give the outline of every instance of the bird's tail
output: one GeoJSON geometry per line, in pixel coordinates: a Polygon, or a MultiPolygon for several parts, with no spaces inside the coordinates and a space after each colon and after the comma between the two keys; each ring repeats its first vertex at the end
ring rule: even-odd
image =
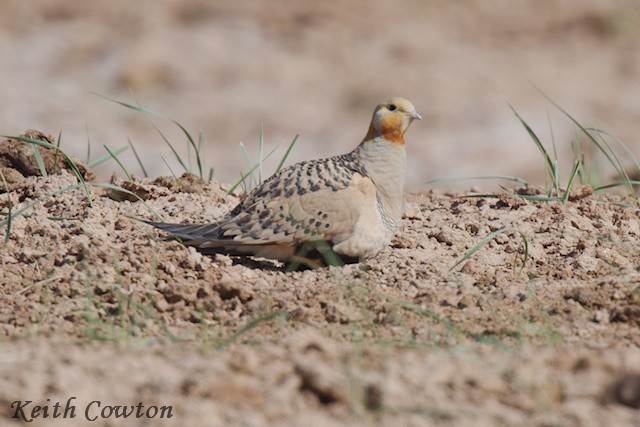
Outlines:
{"type": "Polygon", "coordinates": [[[185,245],[192,246],[202,253],[208,255],[219,253],[230,255],[245,256],[250,255],[276,259],[283,261],[290,259],[295,252],[296,248],[294,245],[287,245],[283,246],[270,242],[238,240],[222,236],[221,231],[221,223],[207,224],[182,224],[158,222],[134,218],[135,219],[150,225],[179,238],[185,245]]]}
{"type": "Polygon", "coordinates": [[[159,222],[145,220],[136,218],[136,219],[177,237],[187,240],[220,240],[220,224],[183,224],[159,222]]]}

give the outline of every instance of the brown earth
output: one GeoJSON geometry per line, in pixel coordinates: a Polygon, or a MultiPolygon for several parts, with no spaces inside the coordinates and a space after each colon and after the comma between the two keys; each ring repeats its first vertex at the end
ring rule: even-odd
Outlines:
{"type": "MultiPolygon", "coordinates": [[[[532,82],[583,123],[611,131],[637,151],[640,114],[640,7],[636,0],[524,0],[515,5],[504,0],[404,1],[365,0],[308,2],[284,0],[230,2],[201,0],[79,2],[75,0],[4,0],[0,17],[1,93],[0,134],[16,135],[31,127],[62,135],[62,147],[75,157],[96,159],[105,153],[102,144],[114,149],[133,141],[152,177],[170,174],[162,158],[182,173],[165,144],[143,117],[90,94],[96,92],[132,102],[131,95],[204,136],[204,160],[222,182],[233,181],[245,164],[237,143],[244,141],[254,159],[262,123],[268,150],[302,134],[288,162],[346,152],[362,138],[374,104],[395,94],[410,98],[426,119],[413,125],[409,136],[408,194],[403,224],[392,245],[367,264],[289,273],[271,261],[204,257],[129,217],[154,218],[153,209],[170,221],[206,221],[222,215],[238,201],[215,182],[207,185],[192,175],[128,181],[113,177],[127,192],[93,184],[85,190],[66,161],[41,148],[48,177],[41,177],[31,146],[0,141],[0,220],[40,199],[10,223],[9,241],[0,243],[0,425],[22,426],[10,404],[18,400],[49,406],[75,397],[76,419],[37,418],[27,425],[245,425],[640,426],[640,225],[637,200],[577,187],[568,203],[525,201],[522,196],[541,193],[537,187],[479,197],[475,192],[423,192],[426,180],[451,176],[515,175],[541,185],[544,181],[542,158],[503,100],[509,100],[549,145],[554,134],[564,183],[573,158],[574,125],[532,86],[532,82]],[[84,420],[84,407],[96,400],[105,405],[173,406],[173,418],[84,420]],[[505,227],[515,230],[500,234],[467,261],[451,269],[478,241],[505,227]],[[522,267],[524,236],[529,257],[522,267]]],[[[80,167],[82,178],[101,183],[118,168],[109,161],[94,171],[80,167]]],[[[170,123],[156,122],[184,157],[183,135],[170,123]]],[[[140,172],[130,149],[119,156],[129,170],[140,172]]],[[[591,155],[596,175],[605,182],[609,175],[591,155]]],[[[56,139],[33,130],[28,136],[57,143],[56,139]]],[[[622,151],[621,162],[631,166],[634,162],[622,151]]],[[[444,188],[465,188],[446,182],[444,188]]]]}
{"type": "MultiPolygon", "coordinates": [[[[640,222],[637,201],[629,197],[594,194],[588,186],[575,189],[567,203],[528,201],[514,191],[483,195],[428,192],[407,195],[402,227],[390,246],[367,263],[288,273],[278,263],[263,260],[205,257],[129,217],[154,218],[154,210],[170,221],[209,221],[231,209],[238,200],[217,183],[206,184],[193,175],[128,182],[113,180],[144,200],[97,184],[51,194],[79,183],[77,177],[66,169],[45,178],[17,170],[18,164],[6,162],[2,174],[16,177],[0,195],[0,208],[5,216],[38,201],[11,222],[8,240],[0,246],[0,327],[3,333],[0,348],[0,425],[21,425],[10,405],[18,399],[48,405],[76,397],[76,419],[35,419],[31,425],[88,425],[82,408],[95,399],[106,405],[172,405],[173,419],[107,419],[90,425],[421,425],[469,426],[524,425],[547,426],[640,426],[640,222]],[[504,228],[513,229],[497,236],[465,262],[451,269],[471,248],[491,233],[504,228]],[[523,236],[528,245],[524,266],[523,236]]],[[[539,194],[540,190],[530,187],[520,193],[539,194]]]]}

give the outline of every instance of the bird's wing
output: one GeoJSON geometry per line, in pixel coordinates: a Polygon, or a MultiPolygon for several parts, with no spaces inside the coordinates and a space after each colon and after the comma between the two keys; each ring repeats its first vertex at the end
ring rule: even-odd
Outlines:
{"type": "Polygon", "coordinates": [[[294,246],[309,240],[334,240],[350,234],[363,209],[375,209],[375,188],[370,179],[359,172],[359,167],[350,156],[346,155],[318,161],[303,162],[288,168],[273,176],[256,189],[223,220],[210,224],[169,224],[147,222],[158,228],[184,239],[187,243],[201,248],[222,249],[235,247],[275,245],[294,246]]]}
{"type": "Polygon", "coordinates": [[[323,188],[316,191],[293,195],[286,197],[268,198],[260,200],[233,218],[218,225],[216,232],[222,237],[250,244],[259,244],[267,242],[282,244],[296,244],[311,240],[322,240],[331,241],[352,233],[356,222],[360,216],[363,209],[375,209],[375,188],[369,179],[355,173],[351,180],[342,188],[323,188]]]}

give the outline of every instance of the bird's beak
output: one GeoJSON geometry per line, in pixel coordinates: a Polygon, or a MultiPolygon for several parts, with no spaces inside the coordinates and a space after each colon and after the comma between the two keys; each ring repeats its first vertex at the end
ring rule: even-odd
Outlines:
{"type": "Polygon", "coordinates": [[[416,112],[414,112],[410,117],[412,118],[410,119],[417,120],[421,120],[422,118],[422,116],[416,112]]]}

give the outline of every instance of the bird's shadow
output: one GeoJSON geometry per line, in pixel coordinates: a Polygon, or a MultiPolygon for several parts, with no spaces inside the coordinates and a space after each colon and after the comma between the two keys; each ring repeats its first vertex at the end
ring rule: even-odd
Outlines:
{"type": "Polygon", "coordinates": [[[283,262],[275,260],[264,258],[259,258],[247,256],[231,256],[232,260],[232,265],[241,265],[251,269],[257,270],[270,271],[281,272],[285,272],[287,268],[287,264],[283,262]]]}
{"type": "Polygon", "coordinates": [[[313,270],[326,268],[332,265],[338,265],[341,266],[349,264],[356,264],[360,262],[359,258],[340,256],[338,259],[342,262],[335,264],[335,259],[331,259],[334,262],[328,263],[324,256],[320,252],[312,251],[303,257],[297,256],[290,261],[284,262],[266,258],[260,258],[249,256],[230,256],[232,260],[232,265],[241,265],[256,270],[284,272],[313,270]]]}

